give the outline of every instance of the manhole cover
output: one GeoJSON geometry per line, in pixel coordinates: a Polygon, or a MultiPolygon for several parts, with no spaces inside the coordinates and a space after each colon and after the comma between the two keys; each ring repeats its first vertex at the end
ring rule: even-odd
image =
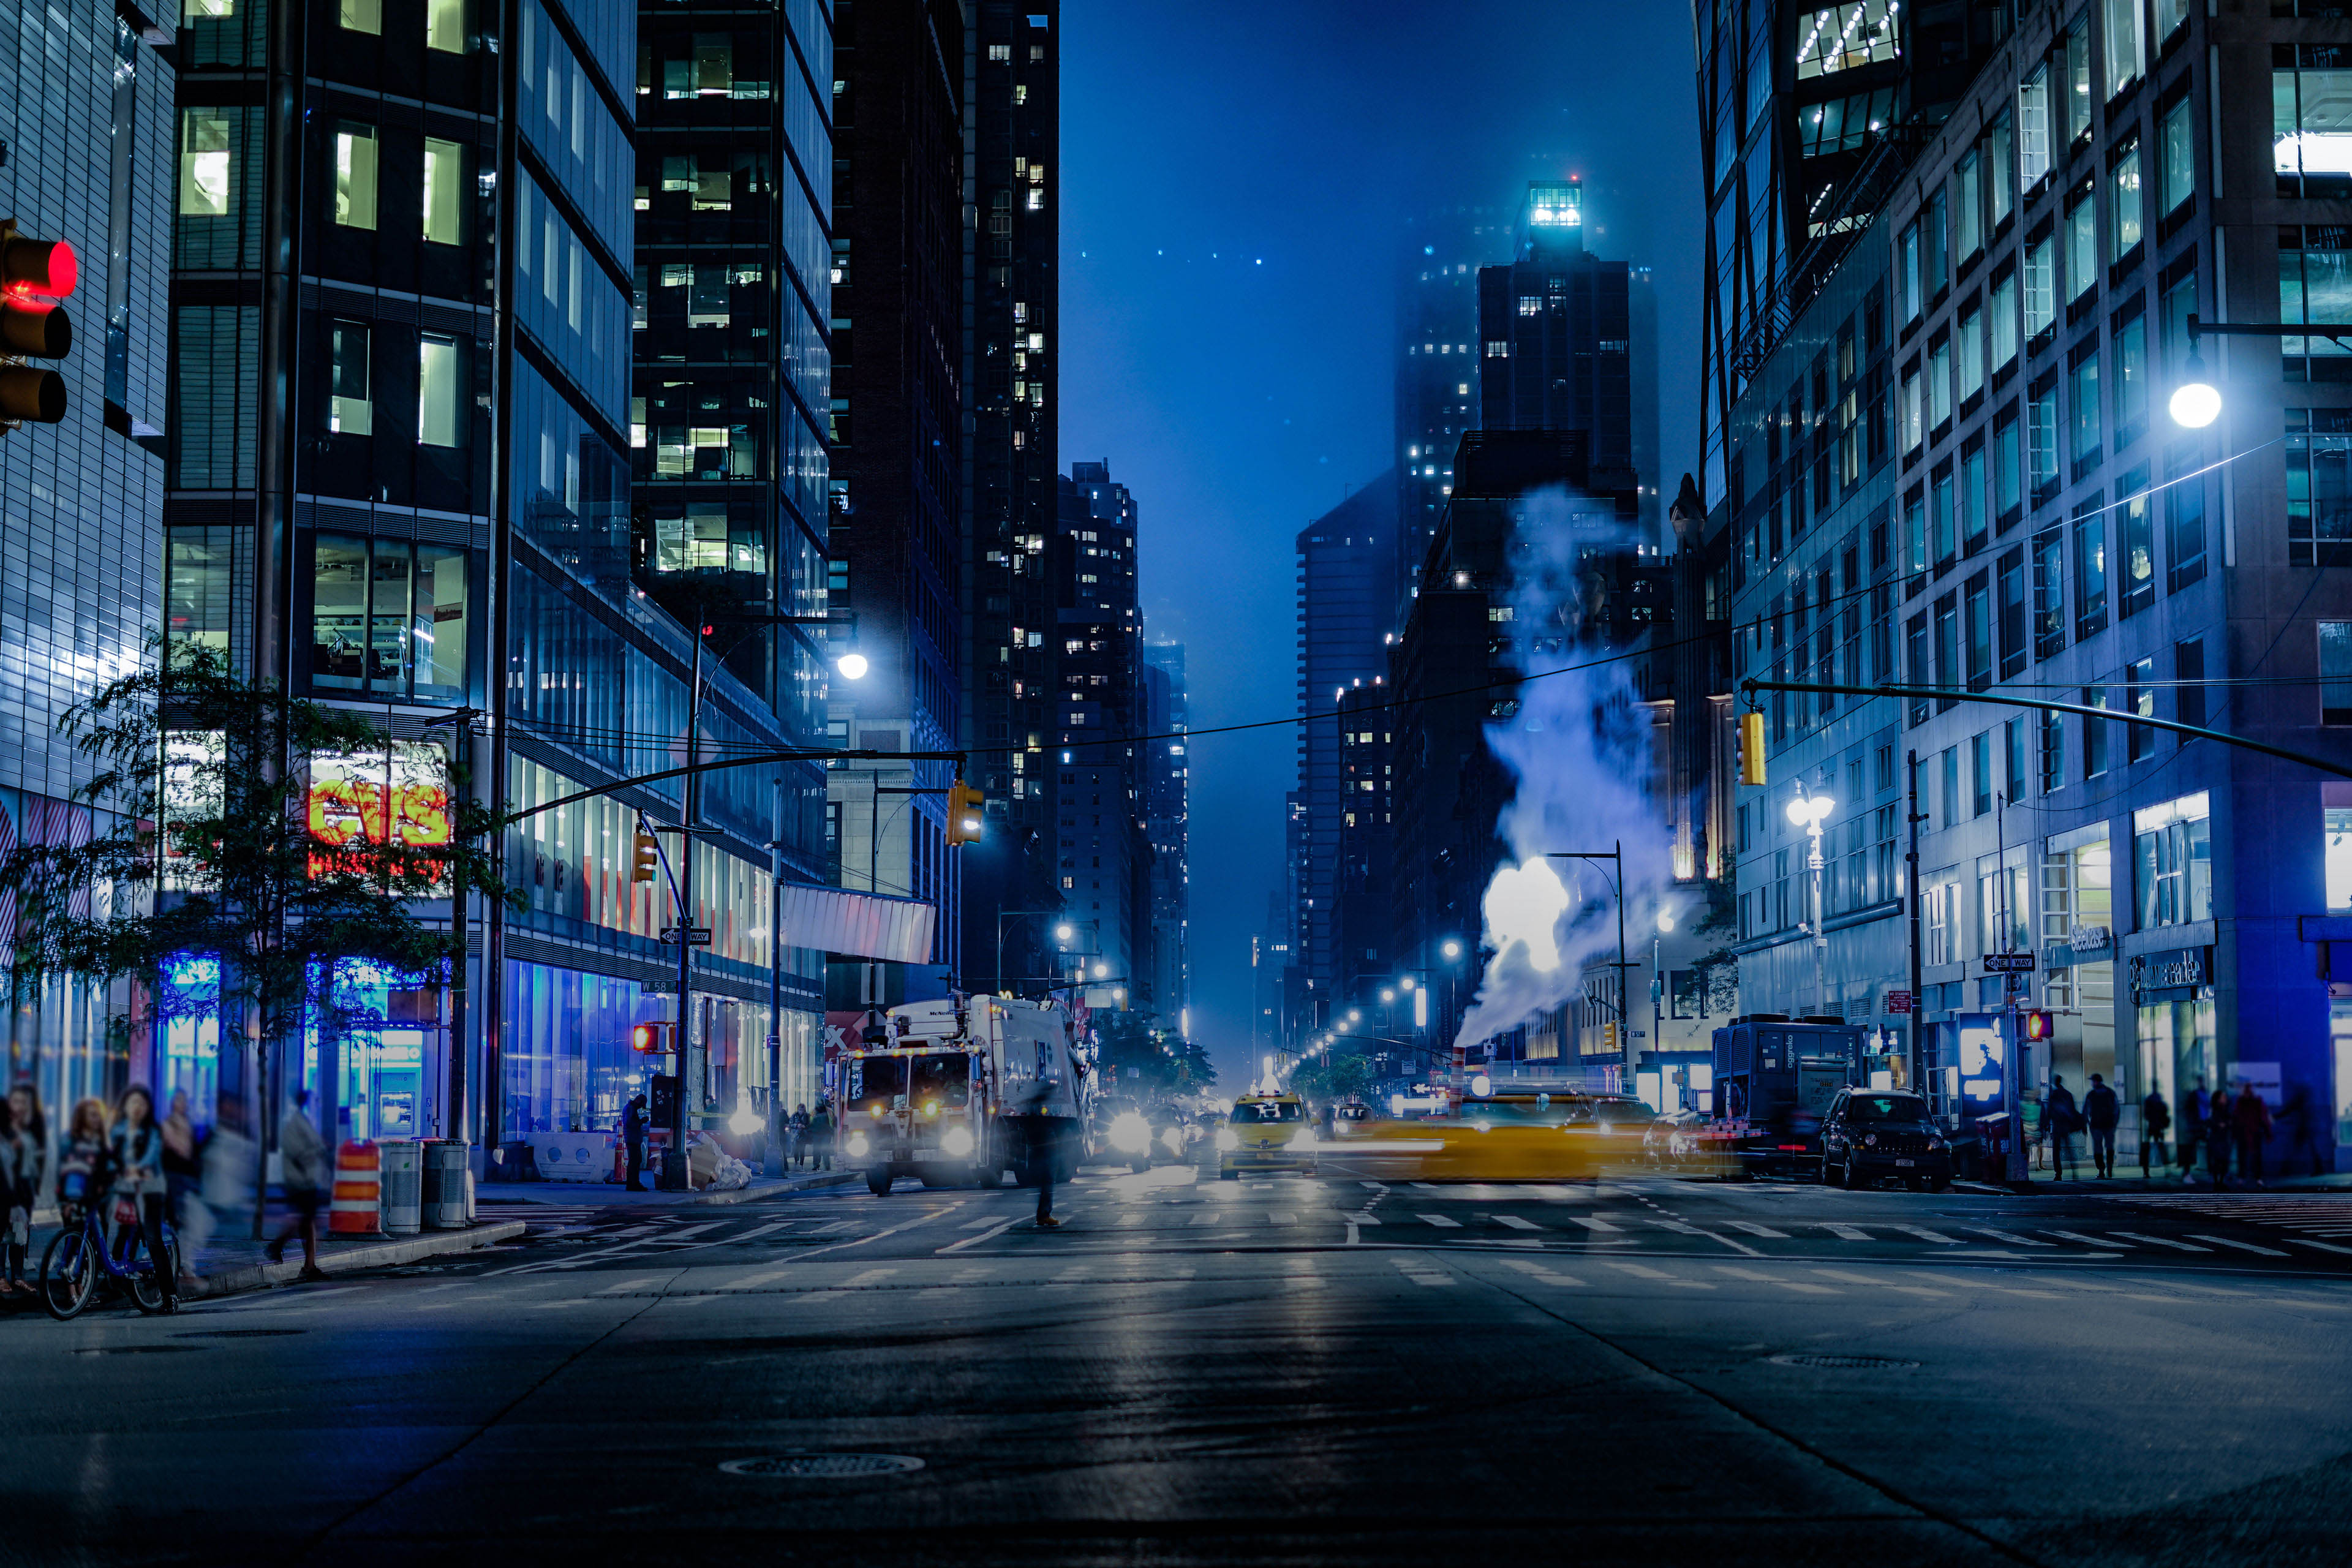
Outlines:
{"type": "Polygon", "coordinates": [[[295,1328],[242,1328],[186,1331],[174,1336],[183,1339],[232,1339],[289,1336],[299,1334],[307,1331],[295,1328]]]}
{"type": "Polygon", "coordinates": [[[72,1352],[80,1355],[120,1355],[194,1352],[203,1347],[172,1343],[146,1343],[103,1347],[78,1348],[72,1352]]]}
{"type": "Polygon", "coordinates": [[[1769,1360],[1777,1364],[1823,1369],[1886,1371],[1916,1369],[1920,1363],[1913,1361],[1875,1356],[1793,1352],[1770,1356],[1769,1360]]]}
{"type": "Polygon", "coordinates": [[[728,1460],[718,1467],[725,1473],[744,1476],[793,1479],[837,1479],[912,1472],[925,1468],[925,1461],[914,1457],[866,1453],[794,1453],[728,1460]]]}

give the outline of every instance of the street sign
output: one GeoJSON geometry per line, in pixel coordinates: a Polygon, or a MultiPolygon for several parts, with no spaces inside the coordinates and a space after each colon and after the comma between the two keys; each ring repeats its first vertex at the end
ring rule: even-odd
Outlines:
{"type": "MultiPolygon", "coordinates": [[[[698,947],[710,946],[712,940],[711,928],[688,928],[685,938],[688,945],[698,947]]],[[[658,940],[666,944],[676,944],[679,940],[679,927],[664,928],[660,932],[658,940]]]]}
{"type": "Polygon", "coordinates": [[[1914,994],[1907,990],[1890,990],[1885,994],[1885,1010],[1890,1014],[1910,1014],[1914,1007],[1914,994]]]}
{"type": "Polygon", "coordinates": [[[1982,956],[1983,972],[1987,973],[2018,973],[2033,972],[2036,967],[2036,956],[2032,952],[2022,952],[1987,953],[1982,956]]]}

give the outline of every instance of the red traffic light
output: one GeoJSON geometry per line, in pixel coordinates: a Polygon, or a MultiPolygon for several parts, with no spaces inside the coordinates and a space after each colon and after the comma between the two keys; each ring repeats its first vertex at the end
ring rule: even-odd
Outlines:
{"type": "Polygon", "coordinates": [[[62,299],[71,294],[78,284],[78,258],[69,242],[24,239],[12,234],[0,238],[0,284],[10,296],[62,299]]]}

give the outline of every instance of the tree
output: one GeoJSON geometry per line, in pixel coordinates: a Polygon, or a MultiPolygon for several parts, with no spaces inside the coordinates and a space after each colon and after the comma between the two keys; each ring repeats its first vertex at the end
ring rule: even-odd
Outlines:
{"type": "Polygon", "coordinates": [[[1350,1053],[1330,1056],[1327,1068],[1319,1056],[1307,1056],[1289,1074],[1289,1088],[1303,1096],[1334,1102],[1368,1092],[1373,1081],[1371,1065],[1361,1054],[1350,1053]]]}
{"type": "Polygon", "coordinates": [[[441,984],[462,942],[456,931],[425,923],[412,906],[462,891],[512,900],[479,845],[499,822],[467,797],[462,778],[428,748],[394,743],[371,714],[291,697],[274,684],[242,679],[216,649],[157,638],[145,663],[68,711],[62,725],[94,773],[72,797],[91,811],[91,834],[82,842],[22,842],[0,862],[0,892],[16,905],[11,992],[19,1001],[46,978],[79,975],[102,984],[129,979],[152,997],[157,1019],[219,1015],[224,1051],[253,1043],[264,1068],[282,1062],[286,1042],[316,1026],[323,1037],[384,1021],[339,1000],[336,967],[356,960],[441,984]]]}

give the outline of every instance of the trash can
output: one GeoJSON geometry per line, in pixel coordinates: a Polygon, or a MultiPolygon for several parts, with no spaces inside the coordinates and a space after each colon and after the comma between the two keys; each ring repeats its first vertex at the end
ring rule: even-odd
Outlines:
{"type": "Polygon", "coordinates": [[[470,1205],[468,1145],[461,1140],[431,1140],[423,1142],[421,1217],[425,1229],[456,1229],[467,1227],[470,1205]]]}
{"type": "Polygon", "coordinates": [[[381,1145],[382,1228],[388,1235],[400,1236],[418,1234],[422,1224],[422,1161],[420,1146],[415,1140],[387,1141],[381,1145]]]}

